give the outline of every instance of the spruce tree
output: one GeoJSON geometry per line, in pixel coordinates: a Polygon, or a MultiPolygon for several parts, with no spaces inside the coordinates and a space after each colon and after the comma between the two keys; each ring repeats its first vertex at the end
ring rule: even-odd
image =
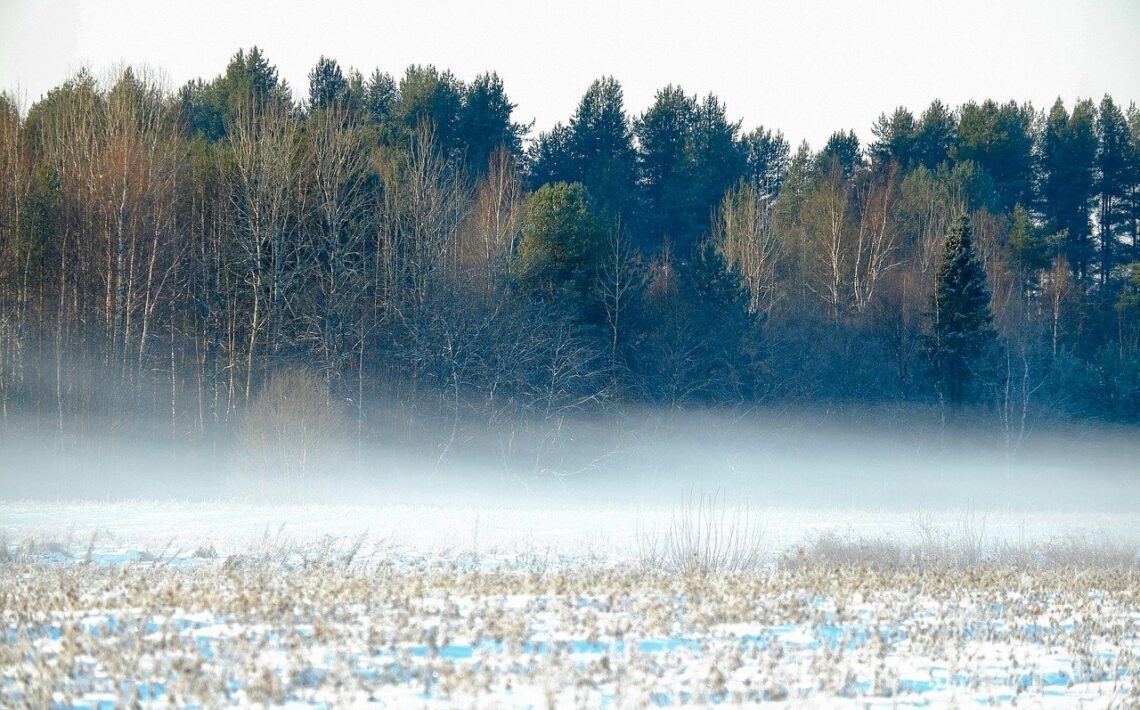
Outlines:
{"type": "Polygon", "coordinates": [[[990,302],[991,296],[983,267],[976,258],[972,243],[972,231],[968,218],[963,215],[954,222],[947,233],[935,284],[933,330],[931,340],[931,355],[934,374],[939,392],[950,404],[957,405],[968,400],[974,379],[995,337],[990,302]]]}

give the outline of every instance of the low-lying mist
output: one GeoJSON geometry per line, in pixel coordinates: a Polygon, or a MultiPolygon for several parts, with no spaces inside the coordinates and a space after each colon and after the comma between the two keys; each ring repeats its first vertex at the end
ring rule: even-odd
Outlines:
{"type": "Polygon", "coordinates": [[[33,425],[9,425],[0,435],[0,496],[9,499],[68,500],[164,499],[254,502],[547,507],[669,507],[691,492],[719,492],[727,501],[757,507],[864,508],[882,510],[990,510],[1128,512],[1140,510],[1140,437],[1134,429],[1037,429],[1018,444],[1008,441],[1002,430],[978,425],[947,425],[931,413],[884,415],[827,411],[669,412],[645,410],[533,422],[412,422],[398,435],[361,437],[276,427],[256,437],[239,432],[207,445],[170,444],[167,438],[119,430],[69,444],[33,425]]]}

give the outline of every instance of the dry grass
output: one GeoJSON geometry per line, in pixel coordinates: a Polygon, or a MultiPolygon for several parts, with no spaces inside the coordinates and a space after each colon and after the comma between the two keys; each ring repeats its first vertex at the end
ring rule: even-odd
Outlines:
{"type": "Polygon", "coordinates": [[[936,527],[928,514],[919,514],[915,519],[913,524],[919,537],[918,553],[927,560],[958,567],[964,567],[978,564],[986,558],[987,546],[986,529],[987,515],[983,513],[979,515],[971,506],[962,515],[955,528],[943,529],[936,527]]]}
{"type": "Polygon", "coordinates": [[[495,566],[456,557],[400,558],[381,542],[328,537],[302,545],[277,527],[240,554],[220,555],[208,545],[149,549],[126,563],[100,565],[96,539],[0,541],[0,603],[6,625],[0,651],[0,705],[40,707],[105,701],[120,706],[146,705],[152,689],[161,688],[163,704],[191,705],[311,703],[338,706],[362,703],[470,706],[644,707],[653,704],[783,702],[852,707],[873,701],[890,702],[913,691],[915,667],[946,679],[933,704],[975,704],[1008,697],[1030,706],[1060,692],[1067,702],[1126,708],[1140,704],[1140,568],[1136,545],[1092,534],[1063,536],[1036,544],[988,540],[983,518],[971,517],[945,531],[919,520],[917,543],[822,534],[765,564],[761,530],[744,509],[729,510],[716,495],[687,499],[661,538],[643,537],[643,565],[520,560],[495,566]],[[1058,657],[1068,674],[1058,685],[1058,657]]]}
{"type": "Polygon", "coordinates": [[[1047,571],[1063,569],[1140,569],[1140,548],[1134,540],[1115,538],[1108,534],[1070,533],[1032,542],[1021,540],[988,540],[978,535],[979,528],[964,524],[951,529],[939,530],[923,522],[919,542],[905,543],[893,539],[841,536],[833,532],[824,532],[781,554],[775,562],[784,569],[816,565],[835,567],[859,566],[879,570],[935,570],[964,572],[970,570],[998,568],[1047,571]]]}
{"type": "Polygon", "coordinates": [[[1004,686],[1028,702],[1044,693],[1048,668],[1037,665],[1039,654],[1060,651],[1071,656],[1075,683],[1101,679],[1096,689],[1124,706],[1139,699],[1131,680],[1140,670],[1137,657],[1140,572],[1135,566],[1025,569],[992,565],[955,569],[869,563],[884,551],[820,546],[797,564],[760,572],[675,575],[631,567],[588,567],[547,570],[463,568],[445,561],[363,563],[353,552],[356,542],[329,543],[330,564],[296,563],[297,552],[271,538],[266,550],[189,567],[137,565],[125,567],[12,561],[0,568],[0,595],[7,624],[7,643],[0,645],[0,705],[68,705],[99,694],[120,705],[145,704],[147,689],[161,683],[170,704],[323,703],[338,706],[379,698],[390,704],[422,703],[420,692],[454,705],[526,704],[593,707],[608,699],[619,708],[675,701],[749,703],[773,700],[888,698],[907,692],[903,671],[918,662],[946,668],[963,680],[952,688],[965,703],[985,699],[988,686],[1004,686]],[[818,645],[783,640],[772,629],[799,628],[818,645]],[[656,652],[645,645],[678,638],[675,650],[656,652]],[[471,650],[470,662],[448,655],[459,647],[471,650]],[[830,644],[827,629],[836,629],[842,643],[830,644]],[[992,678],[994,663],[1006,668],[998,682],[992,678]]]}

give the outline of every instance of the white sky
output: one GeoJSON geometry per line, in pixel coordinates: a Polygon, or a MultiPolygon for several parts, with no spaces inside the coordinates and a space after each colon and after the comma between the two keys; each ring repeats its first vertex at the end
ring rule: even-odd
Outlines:
{"type": "Polygon", "coordinates": [[[551,2],[536,0],[269,1],[207,0],[175,3],[155,0],[0,0],[0,90],[17,92],[28,105],[83,64],[99,73],[120,62],[162,70],[173,88],[194,77],[216,77],[237,48],[259,45],[299,96],[307,92],[307,74],[322,53],[368,74],[375,66],[398,76],[409,63],[432,63],[466,80],[485,70],[498,70],[520,121],[534,120],[539,131],[569,117],[589,82],[610,73],[622,83],[631,116],[645,110],[658,88],[674,82],[690,93],[715,92],[747,129],[759,124],[783,130],[793,144],[805,138],[818,148],[833,130],[852,127],[866,144],[876,115],[903,104],[918,114],[935,97],[955,106],[971,98],[1031,100],[1040,109],[1057,98],[1100,97],[1110,92],[1121,105],[1140,100],[1140,0],[880,0],[751,2],[747,0],[551,2]]]}

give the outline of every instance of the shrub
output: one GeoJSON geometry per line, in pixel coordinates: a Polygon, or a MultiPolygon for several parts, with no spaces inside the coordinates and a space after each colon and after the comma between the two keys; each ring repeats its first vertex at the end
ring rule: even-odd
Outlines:
{"type": "Polygon", "coordinates": [[[652,534],[639,536],[639,546],[643,565],[681,575],[747,572],[756,571],[764,562],[763,538],[765,531],[763,526],[750,516],[747,507],[737,506],[729,514],[722,494],[701,494],[697,499],[690,493],[674,512],[669,527],[662,536],[652,534]]]}
{"type": "Polygon", "coordinates": [[[341,413],[330,402],[328,389],[324,381],[309,371],[289,368],[272,375],[246,409],[239,426],[235,444],[236,461],[240,472],[257,485],[259,495],[272,494],[272,484],[277,484],[286,496],[304,497],[306,487],[342,426],[341,413]]]}

